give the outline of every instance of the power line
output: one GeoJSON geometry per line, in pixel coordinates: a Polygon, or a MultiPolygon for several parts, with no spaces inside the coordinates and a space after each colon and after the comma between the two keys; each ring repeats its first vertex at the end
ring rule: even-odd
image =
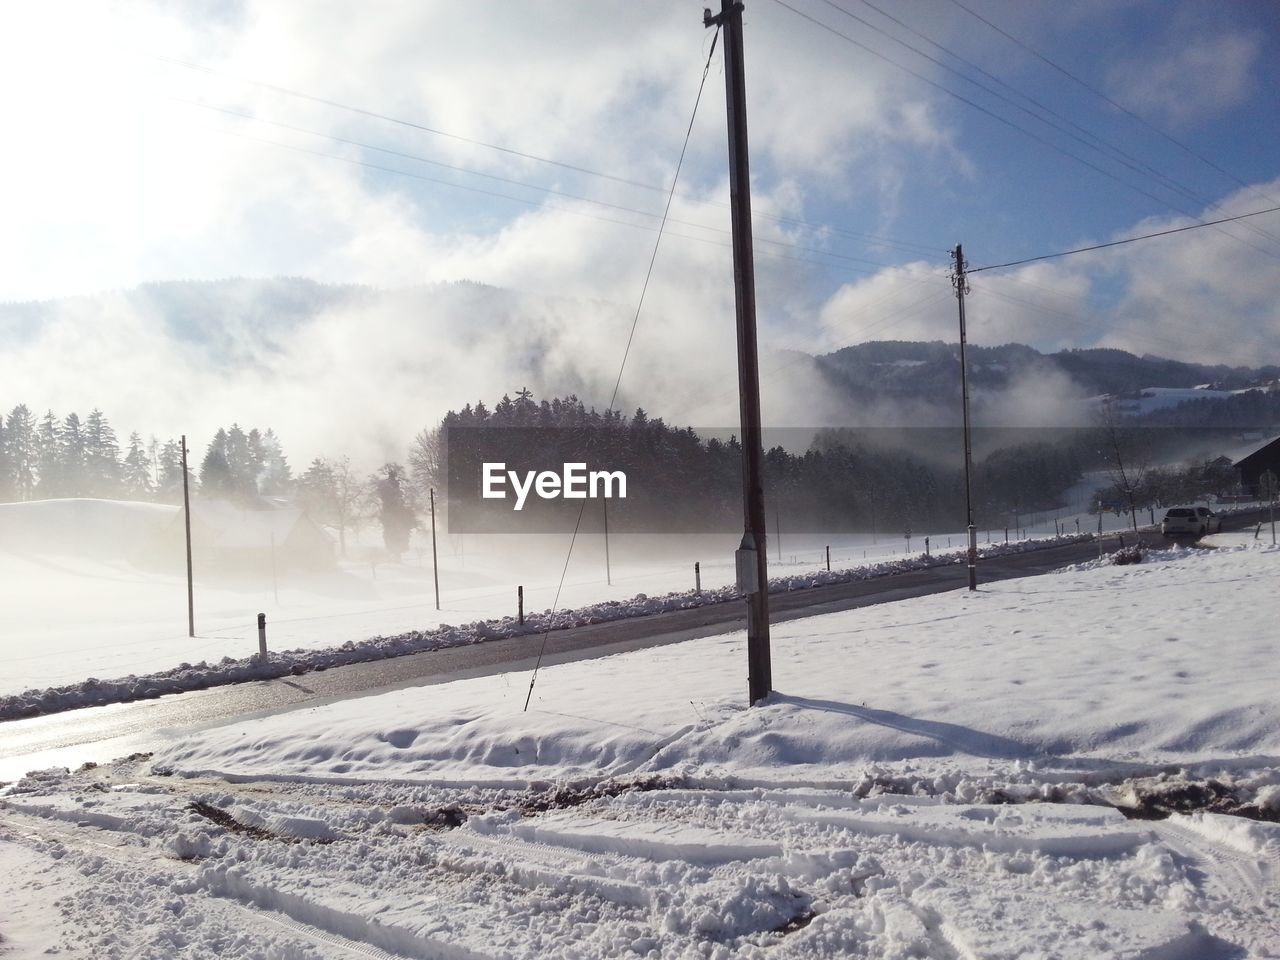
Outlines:
{"type": "MultiPolygon", "coordinates": [[[[493,190],[416,173],[409,171],[230,130],[218,130],[223,134],[274,147],[443,186],[536,207],[539,201],[493,190]]],[[[436,165],[459,172],[469,173],[562,198],[660,221],[663,216],[651,212],[539,186],[512,179],[472,171],[407,153],[270,121],[261,121],[269,124],[350,145],[407,159],[436,165]]],[[[891,268],[893,264],[763,237],[758,239],[759,243],[854,263],[860,263],[879,268],[891,268]]],[[[575,216],[611,224],[652,231],[658,228],[588,213],[565,206],[550,207],[575,216]]],[[[667,222],[729,236],[731,231],[697,222],[668,218],[667,222]]],[[[722,246],[729,244],[701,237],[670,233],[679,238],[722,246]]],[[[764,254],[779,259],[786,259],[832,266],[809,258],[764,254]]],[[[212,110],[254,120],[258,118],[217,107],[207,107],[212,110]]],[[[845,268],[865,275],[874,271],[845,268]]],[[[197,102],[178,100],[198,106],[208,106],[197,102]]]]}
{"type": "Polygon", "coordinates": [[[968,270],[970,274],[989,270],[1005,268],[1118,246],[1145,240],[1241,220],[1280,211],[1280,205],[1269,208],[1210,221],[1201,222],[1151,233],[1083,247],[1001,263],[988,265],[968,270]]]}
{"type": "MultiPolygon", "coordinates": [[[[785,0],[774,0],[779,5],[805,20],[877,58],[894,66],[930,86],[1052,150],[1155,202],[1162,209],[1168,208],[1187,216],[1194,216],[1190,212],[1118,176],[1114,173],[970,99],[934,81],[912,68],[793,6],[785,0]]],[[[841,12],[946,69],[952,69],[934,58],[892,36],[828,0],[821,0],[841,12]]],[[[1280,254],[1275,254],[1239,237],[1232,238],[1270,256],[1280,258],[1280,254]]],[[[1009,103],[1007,98],[972,80],[961,77],[1009,103]]],[[[1041,117],[1030,115],[1056,129],[1060,128],[1041,117]]],[[[1013,105],[1029,113],[1018,104],[1013,105]]]]}
{"type": "MultiPolygon", "coordinates": [[[[1023,41],[1009,33],[959,0],[951,0],[952,3],[1002,36],[1027,51],[1047,65],[1106,102],[1111,106],[1134,119],[1156,134],[1242,187],[1249,188],[1251,185],[1144,118],[1138,113],[1118,102],[1074,73],[1057,63],[1023,41]]],[[[1274,202],[1275,198],[1263,191],[1256,191],[1274,202]]]]}
{"type": "MultiPolygon", "coordinates": [[[[418,122],[277,85],[244,77],[199,64],[158,54],[144,52],[143,56],[194,71],[226,79],[378,120],[519,157],[659,194],[668,193],[666,188],[513,148],[489,143],[422,124],[418,122]]],[[[850,231],[827,224],[818,224],[799,218],[759,213],[761,218],[789,225],[827,231],[855,239],[934,254],[942,251],[930,245],[850,231]]],[[[246,114],[176,97],[169,97],[174,100],[339,141],[362,145],[357,142],[272,121],[246,114]]],[[[505,182],[519,183],[530,188],[554,193],[558,191],[451,165],[421,157],[410,157],[423,162],[505,182]]],[[[719,201],[698,200],[683,194],[677,194],[680,198],[727,208],[729,204],[719,201]]]]}
{"type": "MultiPolygon", "coordinates": [[[[936,64],[943,69],[1005,102],[1085,146],[1105,156],[1103,148],[1115,155],[1112,159],[1141,177],[1153,176],[1166,186],[1194,203],[1209,209],[1221,208],[1221,204],[1206,199],[1175,179],[1071,120],[1062,114],[940,43],[868,0],[857,0],[864,6],[874,11],[906,31],[1031,104],[1039,111],[1061,121],[1079,133],[1073,133],[1057,123],[1053,123],[1043,117],[899,39],[841,6],[833,0],[821,0],[827,5],[936,64]]],[[[1273,242],[1280,243],[1280,238],[1250,225],[1246,225],[1252,232],[1273,242]]]]}
{"type": "MultiPolygon", "coordinates": [[[[613,410],[653,272],[663,233],[687,151],[707,77],[711,67],[720,30],[717,26],[700,81],[697,93],[666,202],[663,216],[648,265],[611,397],[606,413],[613,410]]],[[[524,706],[527,712],[545,650],[562,590],[585,511],[587,500],[583,499],[576,521],[540,648],[531,677],[529,689],[524,706]]]]}
{"type": "Polygon", "coordinates": [[[562,169],[648,190],[662,190],[659,187],[585,167],[498,144],[491,143],[376,111],[343,103],[330,99],[262,81],[256,80],[188,61],[153,53],[145,53],[144,56],[191,70],[227,79],[285,95],[442,137],[492,150],[523,159],[555,166],[562,169]]]}

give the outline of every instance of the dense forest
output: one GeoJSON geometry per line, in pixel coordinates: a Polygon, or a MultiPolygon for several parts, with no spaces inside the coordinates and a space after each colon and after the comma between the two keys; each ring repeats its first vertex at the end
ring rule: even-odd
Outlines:
{"type": "MultiPolygon", "coordinates": [[[[446,414],[437,437],[419,437],[419,453],[434,444],[438,456],[423,455],[437,486],[447,476],[454,519],[472,529],[561,529],[578,507],[562,502],[515,518],[507,505],[479,503],[479,464],[500,460],[516,471],[555,469],[565,462],[586,462],[593,468],[621,470],[628,476],[628,498],[609,507],[609,523],[620,530],[676,532],[734,529],[741,517],[741,451],[737,438],[702,438],[692,428],[671,426],[639,409],[632,415],[589,409],[575,396],[536,402],[526,390],[505,397],[490,410],[483,402],[446,414]]],[[[961,433],[955,430],[917,431],[907,444],[890,440],[890,431],[827,430],[818,432],[800,452],[773,445],[764,456],[765,495],[792,531],[891,530],[962,527],[965,520],[961,433]],[[939,445],[952,447],[940,460],[939,445]]],[[[979,523],[1002,527],[1017,511],[1052,510],[1082,475],[1081,449],[1078,445],[1021,442],[991,451],[975,463],[975,513],[979,523]]]]}

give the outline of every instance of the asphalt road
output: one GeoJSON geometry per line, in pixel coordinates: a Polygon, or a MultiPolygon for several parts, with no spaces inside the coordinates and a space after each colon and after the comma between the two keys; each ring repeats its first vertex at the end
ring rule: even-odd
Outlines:
{"type": "MultiPolygon", "coordinates": [[[[0,781],[10,780],[29,769],[52,765],[74,765],[89,759],[99,762],[139,750],[149,750],[176,733],[402,688],[493,674],[532,670],[543,641],[542,636],[524,636],[352,665],[292,677],[220,687],[132,703],[80,709],[47,716],[0,722],[0,781]]],[[[745,629],[745,605],[738,600],[552,632],[547,636],[543,665],[601,656],[745,629]]],[[[963,588],[967,583],[966,566],[959,564],[871,579],[770,595],[771,621],[778,622],[963,588]]],[[[1037,575],[1098,556],[1096,541],[1051,547],[980,561],[979,583],[1037,575]]],[[[1244,513],[1225,518],[1223,530],[1251,528],[1260,517],[1244,513]]],[[[1155,531],[1142,531],[1143,543],[1163,546],[1168,543],[1155,531]]],[[[1110,534],[1103,545],[1115,550],[1117,538],[1110,534]]],[[[1132,543],[1132,534],[1124,534],[1126,544],[1132,543]]]]}

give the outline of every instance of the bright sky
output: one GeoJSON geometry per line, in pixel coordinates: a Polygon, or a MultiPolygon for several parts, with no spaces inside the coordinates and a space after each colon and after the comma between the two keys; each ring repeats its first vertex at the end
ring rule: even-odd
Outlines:
{"type": "MultiPolygon", "coordinates": [[[[670,183],[710,43],[699,3],[538,2],[322,4],[275,0],[52,1],[9,8],[0,35],[0,108],[7,121],[0,195],[0,300],[44,299],[130,287],[144,281],[289,275],[390,287],[464,278],[540,294],[613,303],[630,322],[666,195],[670,183]]],[[[747,0],[745,36],[762,334],[767,344],[819,351],[869,339],[953,339],[946,252],[960,241],[974,267],[1280,204],[1280,17],[1272,0],[1083,0],[1062,4],[969,0],[747,0]]],[[[972,337],[979,342],[1025,341],[1043,349],[1104,345],[1189,359],[1258,364],[1280,356],[1280,213],[1243,223],[973,278],[972,337]]],[[[685,321],[731,311],[722,58],[716,49],[646,310],[685,321]]]]}

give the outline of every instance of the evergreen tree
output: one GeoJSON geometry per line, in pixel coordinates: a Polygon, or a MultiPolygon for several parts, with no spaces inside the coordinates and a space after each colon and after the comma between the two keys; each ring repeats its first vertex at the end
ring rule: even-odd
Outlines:
{"type": "Polygon", "coordinates": [[[408,547],[411,532],[417,525],[416,517],[410,503],[404,469],[400,464],[386,463],[371,479],[379,504],[379,520],[383,530],[384,543],[388,552],[398,560],[408,547]]]}
{"type": "Polygon", "coordinates": [[[153,494],[153,488],[151,464],[145,450],[140,436],[136,431],[129,435],[127,452],[123,463],[122,480],[125,494],[131,499],[148,499],[153,494]]]}
{"type": "Polygon", "coordinates": [[[260,463],[258,475],[258,489],[261,495],[278,497],[288,495],[291,491],[293,484],[291,469],[283,452],[282,445],[272,429],[268,428],[261,436],[259,441],[260,463]]]}
{"type": "Polygon", "coordinates": [[[85,477],[83,488],[91,496],[111,497],[119,494],[121,486],[121,470],[119,446],[114,431],[102,411],[96,408],[87,417],[84,425],[85,477]]]}
{"type": "Polygon", "coordinates": [[[313,519],[321,523],[329,523],[336,512],[336,483],[332,466],[324,460],[317,457],[311,463],[300,478],[298,484],[298,501],[303,510],[313,519]]]}
{"type": "Polygon", "coordinates": [[[8,502],[14,499],[14,493],[15,483],[13,462],[9,450],[9,445],[7,429],[3,415],[0,415],[0,502],[8,502]]]}
{"type": "Polygon", "coordinates": [[[61,496],[84,497],[87,492],[87,450],[86,439],[81,421],[76,412],[71,412],[63,421],[58,439],[58,465],[61,476],[61,496]]]}
{"type": "Polygon", "coordinates": [[[41,419],[36,432],[36,449],[38,484],[37,488],[40,498],[52,498],[62,496],[66,486],[61,458],[61,431],[57,419],[52,410],[48,410],[41,419]]]}
{"type": "MultiPolygon", "coordinates": [[[[163,444],[158,454],[158,479],[156,489],[157,496],[163,503],[180,503],[182,499],[183,476],[181,443],[171,438],[163,444]]],[[[194,490],[195,484],[194,477],[188,476],[188,486],[194,490]]]]}
{"type": "MultiPolygon", "coordinates": [[[[201,489],[212,498],[231,499],[235,493],[232,472],[227,453],[228,435],[226,430],[220,428],[210,442],[200,468],[200,479],[201,489]]],[[[179,465],[178,482],[180,488],[181,482],[181,470],[179,465]]]]}
{"type": "Polygon", "coordinates": [[[225,434],[225,441],[223,451],[228,470],[229,484],[229,496],[244,503],[253,502],[258,491],[257,480],[258,465],[248,437],[238,424],[233,423],[232,427],[225,434]]]}
{"type": "Polygon", "coordinates": [[[5,479],[8,483],[9,495],[25,501],[33,498],[36,485],[36,474],[38,467],[38,453],[36,424],[33,416],[25,404],[18,404],[10,413],[4,433],[4,446],[3,453],[6,463],[5,479]]]}

